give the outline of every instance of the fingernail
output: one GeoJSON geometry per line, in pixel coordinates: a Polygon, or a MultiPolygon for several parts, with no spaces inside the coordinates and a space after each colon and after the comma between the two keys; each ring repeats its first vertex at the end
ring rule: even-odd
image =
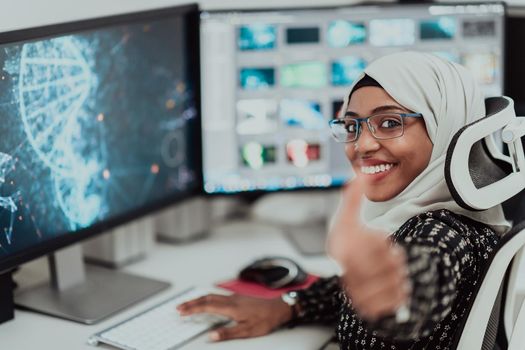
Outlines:
{"type": "Polygon", "coordinates": [[[211,340],[216,341],[218,341],[220,338],[220,336],[218,332],[214,331],[215,332],[210,332],[209,336],[211,340]]]}

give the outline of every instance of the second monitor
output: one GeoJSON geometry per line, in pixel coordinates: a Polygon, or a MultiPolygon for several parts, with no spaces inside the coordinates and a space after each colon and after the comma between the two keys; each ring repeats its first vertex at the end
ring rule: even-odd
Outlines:
{"type": "Polygon", "coordinates": [[[412,50],[430,52],[464,65],[472,71],[487,96],[501,95],[503,83],[504,6],[498,3],[464,5],[428,4],[356,6],[336,8],[207,12],[201,14],[202,107],[204,188],[207,193],[230,193],[261,190],[266,191],[301,188],[340,186],[351,176],[350,168],[342,146],[332,141],[328,129],[328,121],[336,116],[349,87],[372,60],[385,54],[397,51],[412,50]]]}

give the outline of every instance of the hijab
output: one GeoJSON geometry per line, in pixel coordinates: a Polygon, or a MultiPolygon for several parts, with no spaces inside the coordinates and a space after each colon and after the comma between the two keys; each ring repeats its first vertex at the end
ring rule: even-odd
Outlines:
{"type": "MultiPolygon", "coordinates": [[[[447,186],[444,174],[446,151],[455,133],[464,126],[485,116],[484,96],[470,73],[462,66],[427,53],[411,52],[400,52],[381,57],[370,64],[355,82],[349,91],[353,92],[361,80],[367,76],[374,80],[397,102],[414,113],[422,113],[428,135],[433,145],[429,164],[404,190],[392,199],[381,202],[373,202],[364,197],[361,209],[361,217],[368,226],[392,233],[410,218],[425,212],[441,209],[445,209],[491,226],[497,233],[502,234],[510,228],[510,223],[505,220],[501,204],[483,211],[469,211],[459,206],[453,199],[447,186]]],[[[351,92],[345,99],[342,111],[347,110],[351,92]]]]}

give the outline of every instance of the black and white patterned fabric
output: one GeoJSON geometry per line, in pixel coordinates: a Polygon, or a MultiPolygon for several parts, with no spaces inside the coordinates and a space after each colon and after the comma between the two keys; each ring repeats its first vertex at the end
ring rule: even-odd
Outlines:
{"type": "Polygon", "coordinates": [[[481,280],[486,263],[493,252],[499,240],[497,235],[490,227],[463,216],[455,214],[447,210],[438,210],[421,214],[408,220],[391,237],[394,243],[404,247],[407,254],[409,274],[412,285],[412,294],[410,300],[410,317],[406,322],[397,323],[393,315],[371,323],[364,321],[354,312],[351,301],[341,287],[337,276],[320,279],[309,288],[298,292],[298,302],[302,312],[294,323],[336,323],[336,337],[342,349],[434,349],[439,350],[452,349],[461,322],[467,315],[467,309],[481,280]]]}

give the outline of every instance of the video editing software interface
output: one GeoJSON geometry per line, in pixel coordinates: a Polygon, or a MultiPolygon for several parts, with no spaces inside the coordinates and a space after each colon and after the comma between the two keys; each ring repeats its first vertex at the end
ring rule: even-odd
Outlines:
{"type": "Polygon", "coordinates": [[[200,185],[200,161],[193,154],[194,147],[192,137],[200,133],[195,98],[195,77],[191,77],[193,59],[187,57],[187,19],[183,14],[161,19],[117,25],[30,41],[0,44],[0,196],[0,259],[62,235],[74,235],[75,231],[146,206],[171,196],[183,195],[198,190],[200,185]]]}
{"type": "Polygon", "coordinates": [[[351,171],[344,153],[344,146],[332,141],[327,122],[336,116],[349,87],[370,62],[383,55],[397,51],[414,50],[433,53],[462,64],[472,71],[487,96],[502,94],[503,80],[504,7],[500,4],[487,3],[472,5],[437,5],[361,6],[341,8],[239,12],[204,12],[201,16],[201,30],[203,159],[205,191],[209,193],[229,193],[258,190],[277,190],[310,187],[325,187],[341,185],[349,178],[351,171]]]}

